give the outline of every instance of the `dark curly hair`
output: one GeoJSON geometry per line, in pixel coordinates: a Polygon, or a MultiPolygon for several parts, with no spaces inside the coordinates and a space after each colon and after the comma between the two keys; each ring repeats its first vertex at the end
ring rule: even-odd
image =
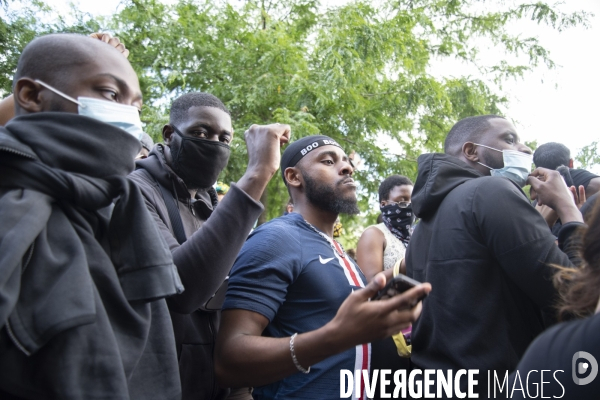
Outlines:
{"type": "Polygon", "coordinates": [[[230,113],[226,106],[215,96],[211,94],[202,92],[192,92],[183,95],[174,100],[171,106],[170,113],[170,124],[177,124],[188,117],[188,110],[193,107],[200,106],[217,108],[225,112],[230,115],[230,113]]]}
{"type": "Polygon", "coordinates": [[[504,117],[497,115],[481,115],[479,116],[467,117],[457,122],[450,130],[446,137],[444,145],[444,150],[446,154],[457,156],[461,152],[463,144],[468,141],[473,142],[478,142],[483,135],[491,126],[489,122],[492,119],[505,119],[504,117]]]}
{"type": "Polygon", "coordinates": [[[533,156],[533,160],[536,167],[541,167],[555,170],[557,168],[562,165],[567,166],[569,165],[570,157],[570,151],[564,144],[553,142],[548,142],[550,143],[543,144],[536,149],[533,156]]]}
{"type": "Polygon", "coordinates": [[[580,266],[576,268],[570,268],[555,266],[558,270],[554,277],[554,283],[558,290],[560,298],[558,306],[559,318],[563,320],[570,319],[574,316],[579,317],[585,317],[593,314],[598,304],[600,293],[600,202],[596,202],[592,211],[592,216],[588,221],[588,228],[583,229],[578,233],[581,246],[580,255],[582,259],[580,266]]]}
{"type": "Polygon", "coordinates": [[[381,182],[379,189],[379,202],[384,200],[388,200],[390,192],[394,187],[398,186],[407,185],[414,186],[411,180],[405,176],[397,175],[391,175],[381,182]]]}

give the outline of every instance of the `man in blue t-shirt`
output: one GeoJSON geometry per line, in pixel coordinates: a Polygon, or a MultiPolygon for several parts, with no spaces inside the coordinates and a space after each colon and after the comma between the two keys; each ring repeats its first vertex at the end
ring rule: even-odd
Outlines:
{"type": "MultiPolygon", "coordinates": [[[[379,301],[368,301],[386,282],[382,273],[368,285],[362,272],[333,237],[333,227],[339,213],[358,214],[355,183],[352,178],[353,168],[346,154],[334,140],[326,136],[311,136],[300,139],[288,146],[281,159],[281,171],[294,205],[294,212],[265,224],[254,231],[239,254],[231,273],[216,350],[215,363],[217,377],[223,385],[233,387],[245,385],[255,387],[254,399],[332,399],[340,396],[340,370],[360,371],[370,369],[370,342],[397,333],[418,317],[420,310],[417,299],[432,289],[429,284],[420,285],[402,295],[379,301]]],[[[365,382],[361,380],[353,394],[354,399],[365,398],[365,382]]]]}

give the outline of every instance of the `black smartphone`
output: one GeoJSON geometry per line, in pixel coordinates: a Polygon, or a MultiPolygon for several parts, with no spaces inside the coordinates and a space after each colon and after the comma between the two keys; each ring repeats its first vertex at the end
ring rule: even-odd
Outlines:
{"type": "MultiPolygon", "coordinates": [[[[371,299],[378,300],[387,295],[387,296],[392,297],[396,295],[400,294],[420,284],[421,283],[411,278],[401,274],[399,274],[392,279],[387,283],[385,287],[378,291],[378,293],[371,299]]],[[[419,298],[417,302],[423,300],[427,296],[426,294],[419,298]]]]}
{"type": "Polygon", "coordinates": [[[555,169],[561,174],[561,175],[565,181],[567,187],[575,186],[576,188],[576,192],[577,200],[579,200],[579,194],[578,187],[575,185],[571,175],[570,172],[569,168],[563,165],[560,166],[555,169]]]}
{"type": "Polygon", "coordinates": [[[568,187],[573,186],[575,186],[574,182],[571,175],[568,167],[561,165],[556,169],[561,175],[564,179],[568,187]]]}

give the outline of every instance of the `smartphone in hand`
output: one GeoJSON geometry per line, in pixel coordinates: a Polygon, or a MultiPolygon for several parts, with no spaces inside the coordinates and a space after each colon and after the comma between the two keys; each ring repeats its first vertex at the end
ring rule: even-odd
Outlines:
{"type": "MultiPolygon", "coordinates": [[[[405,292],[421,283],[411,278],[401,274],[399,274],[392,279],[387,283],[385,287],[378,291],[378,293],[371,300],[379,300],[388,297],[392,297],[405,292]]],[[[424,294],[422,297],[417,300],[417,303],[425,298],[428,294],[424,294]]]]}
{"type": "Polygon", "coordinates": [[[568,187],[575,186],[577,190],[576,191],[577,201],[579,201],[579,193],[578,188],[575,184],[570,173],[570,172],[569,168],[563,165],[560,166],[555,169],[560,173],[564,180],[567,186],[568,187]]]}
{"type": "Polygon", "coordinates": [[[568,167],[562,165],[556,168],[556,170],[560,173],[568,187],[573,186],[575,186],[574,182],[571,175],[568,167]]]}

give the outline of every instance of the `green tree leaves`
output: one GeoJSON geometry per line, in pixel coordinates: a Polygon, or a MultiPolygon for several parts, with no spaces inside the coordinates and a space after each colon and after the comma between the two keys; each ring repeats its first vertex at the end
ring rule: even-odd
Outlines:
{"type": "MultiPolygon", "coordinates": [[[[510,21],[526,18],[561,29],[585,21],[585,14],[565,14],[543,3],[498,6],[491,12],[481,3],[463,0],[446,1],[426,0],[398,1],[352,1],[340,6],[326,8],[314,1],[247,1],[242,3],[221,1],[181,1],[173,5],[165,5],[155,0],[134,0],[114,20],[114,29],[131,50],[132,62],[140,74],[147,102],[167,112],[169,99],[185,92],[195,90],[211,92],[223,100],[232,112],[236,133],[230,165],[220,178],[226,181],[235,181],[244,173],[246,158],[242,132],[253,123],[281,122],[292,125],[293,139],[317,133],[329,135],[362,157],[365,166],[354,174],[361,185],[361,208],[367,210],[382,178],[395,172],[416,178],[416,159],[422,152],[443,151],[444,138],[452,124],[463,117],[497,112],[506,99],[493,91],[485,81],[468,76],[436,78],[429,72],[433,59],[458,59],[485,72],[491,81],[499,83],[508,78],[520,77],[524,72],[541,63],[549,67],[554,65],[537,39],[511,34],[505,27],[510,21]],[[477,57],[482,39],[513,61],[501,59],[494,65],[481,64],[477,57]]],[[[289,195],[278,175],[273,179],[264,198],[267,208],[263,221],[280,215],[289,195]]],[[[345,225],[352,226],[346,217],[345,225]]]]}
{"type": "Polygon", "coordinates": [[[583,147],[576,156],[575,159],[577,161],[581,164],[579,168],[588,169],[594,165],[600,164],[600,160],[599,141],[594,141],[588,145],[583,147]]]}
{"type": "MultiPolygon", "coordinates": [[[[41,30],[34,17],[44,6],[37,3],[11,19],[0,31],[6,61],[0,75],[0,87],[7,91],[19,49],[37,33],[53,30],[77,31],[96,26],[106,26],[125,43],[130,51],[129,59],[139,75],[145,102],[143,117],[148,132],[158,141],[172,99],[188,91],[207,91],[222,99],[232,112],[235,131],[230,164],[219,180],[236,181],[244,173],[247,157],[242,133],[252,124],[289,123],[293,130],[293,139],[318,133],[329,135],[346,147],[347,152],[356,151],[365,164],[355,175],[361,186],[360,207],[366,211],[382,179],[395,172],[416,178],[416,158],[423,152],[442,151],[444,138],[452,124],[463,117],[498,112],[506,98],[490,83],[499,84],[539,65],[554,67],[549,53],[536,38],[513,33],[506,27],[514,21],[529,20],[561,30],[577,24],[586,24],[586,13],[564,14],[556,7],[540,2],[478,2],[470,0],[407,0],[351,1],[339,6],[325,6],[314,0],[251,0],[245,1],[183,0],[163,3],[158,0],[128,0],[118,14],[98,22],[79,16],[77,26],[68,26],[62,21],[41,30]],[[451,76],[443,73],[443,62],[457,60],[484,73],[484,80],[467,75],[451,76]],[[478,58],[482,45],[492,47],[499,58],[492,64],[484,63],[478,58]],[[442,75],[431,73],[434,62],[442,65],[442,75]]],[[[280,215],[289,197],[279,175],[267,187],[265,220],[280,215]]],[[[350,227],[358,224],[345,218],[344,225],[350,227]]]]}

